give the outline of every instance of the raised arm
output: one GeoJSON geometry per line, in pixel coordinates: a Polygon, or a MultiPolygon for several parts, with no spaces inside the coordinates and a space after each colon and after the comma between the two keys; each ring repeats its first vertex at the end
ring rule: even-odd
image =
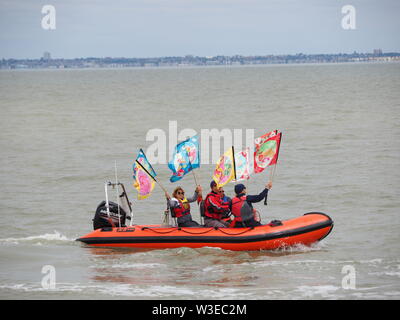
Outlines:
{"type": "Polygon", "coordinates": [[[262,201],[268,194],[269,189],[273,188],[272,187],[272,183],[270,182],[268,182],[263,191],[258,195],[247,195],[246,200],[249,202],[254,203],[262,201]]]}
{"type": "Polygon", "coordinates": [[[198,197],[202,195],[202,188],[199,184],[199,186],[197,186],[194,192],[194,195],[191,197],[187,198],[187,200],[189,203],[194,202],[198,199],[198,197]]]}
{"type": "Polygon", "coordinates": [[[198,197],[198,193],[195,191],[192,197],[190,197],[186,198],[189,203],[194,202],[196,201],[198,197]]]}

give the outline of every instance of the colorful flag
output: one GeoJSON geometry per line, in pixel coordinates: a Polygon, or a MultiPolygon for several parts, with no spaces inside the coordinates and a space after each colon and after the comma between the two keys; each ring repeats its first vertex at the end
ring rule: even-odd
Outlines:
{"type": "Polygon", "coordinates": [[[254,172],[259,173],[263,171],[266,167],[271,165],[276,164],[278,158],[280,145],[281,136],[281,132],[277,130],[268,133],[256,139],[255,140],[254,165],[254,172]]]}
{"type": "Polygon", "coordinates": [[[147,198],[151,193],[155,186],[155,182],[152,177],[156,177],[156,173],[147,159],[142,149],[140,149],[139,153],[133,165],[133,174],[134,186],[138,191],[138,198],[139,200],[147,198]],[[140,165],[137,163],[139,161],[140,165]]]}
{"type": "Polygon", "coordinates": [[[214,181],[216,182],[218,187],[222,187],[223,186],[232,180],[235,179],[235,165],[234,152],[233,147],[230,147],[219,160],[216,165],[213,176],[214,181]]]}
{"type": "Polygon", "coordinates": [[[235,154],[236,177],[236,181],[244,180],[248,180],[250,177],[250,153],[249,148],[246,148],[246,150],[239,152],[235,154]]]}
{"type": "Polygon", "coordinates": [[[194,169],[199,168],[200,164],[200,157],[198,136],[197,135],[178,144],[175,148],[174,153],[171,160],[169,161],[168,166],[172,170],[172,175],[170,179],[171,182],[175,182],[181,179],[187,173],[194,169]]]}

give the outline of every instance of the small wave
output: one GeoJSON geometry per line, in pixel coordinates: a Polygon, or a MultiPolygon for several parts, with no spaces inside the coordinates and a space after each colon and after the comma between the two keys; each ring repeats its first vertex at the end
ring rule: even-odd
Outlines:
{"type": "Polygon", "coordinates": [[[120,284],[116,285],[102,284],[96,285],[92,284],[68,283],[57,283],[55,289],[46,289],[37,284],[29,283],[23,284],[10,284],[0,285],[0,290],[8,290],[20,292],[31,293],[42,297],[58,295],[68,293],[74,294],[75,298],[76,294],[91,295],[96,295],[100,294],[106,297],[122,297],[154,299],[165,298],[164,297],[181,299],[183,297],[190,297],[194,299],[205,299],[211,296],[215,299],[228,299],[247,298],[251,293],[241,290],[233,288],[204,289],[198,288],[190,288],[166,285],[144,286],[136,286],[129,284],[120,284]]]}
{"type": "Polygon", "coordinates": [[[299,286],[296,291],[299,291],[301,296],[305,298],[321,297],[326,298],[335,298],[335,297],[334,293],[340,289],[340,287],[331,285],[322,285],[318,286],[299,286]]]}
{"type": "Polygon", "coordinates": [[[12,290],[28,292],[47,292],[51,293],[58,292],[63,292],[67,291],[76,292],[80,292],[86,289],[88,287],[84,286],[80,286],[75,284],[57,284],[56,288],[52,289],[46,289],[42,287],[35,284],[11,284],[7,285],[0,285],[0,289],[7,290],[12,290]]]}
{"type": "Polygon", "coordinates": [[[218,254],[217,255],[221,254],[221,252],[226,252],[222,249],[217,247],[202,247],[198,248],[182,247],[178,247],[180,248],[164,249],[163,252],[169,255],[172,253],[175,254],[189,258],[192,257],[203,256],[209,254],[214,255],[218,254]]]}
{"type": "Polygon", "coordinates": [[[300,243],[290,246],[286,246],[275,249],[269,252],[278,254],[281,253],[300,253],[307,252],[318,251],[322,250],[325,246],[326,245],[320,242],[319,242],[309,245],[305,245],[300,243]]]}
{"type": "Polygon", "coordinates": [[[211,272],[219,272],[224,273],[226,272],[225,267],[224,265],[211,265],[213,266],[208,266],[202,269],[202,272],[206,274],[209,274],[211,272]]]}
{"type": "MultiPolygon", "coordinates": [[[[155,263],[121,263],[119,264],[115,264],[111,266],[111,268],[124,269],[133,269],[138,268],[140,269],[157,268],[165,267],[166,265],[165,264],[155,263]]],[[[109,267],[104,267],[107,268],[109,267]]]]}
{"type": "Polygon", "coordinates": [[[362,264],[382,264],[383,260],[382,258],[374,258],[376,259],[366,260],[360,260],[359,262],[362,264]]]}
{"type": "Polygon", "coordinates": [[[400,271],[383,271],[379,272],[372,272],[368,273],[371,275],[384,276],[389,276],[400,277],[400,271]]]}
{"type": "Polygon", "coordinates": [[[206,299],[211,296],[215,299],[229,299],[247,298],[251,293],[243,292],[245,291],[232,288],[221,288],[212,290],[197,288],[188,288],[173,286],[154,286],[138,287],[124,284],[100,289],[101,293],[113,296],[127,296],[135,298],[157,299],[167,297],[170,299],[175,298],[179,299],[183,297],[189,297],[195,299],[206,299]]]}
{"type": "Polygon", "coordinates": [[[48,233],[41,235],[32,236],[17,238],[8,238],[0,239],[0,243],[5,245],[10,244],[18,244],[25,243],[37,245],[60,243],[70,242],[74,241],[74,239],[70,239],[55,230],[54,233],[48,233]]]}

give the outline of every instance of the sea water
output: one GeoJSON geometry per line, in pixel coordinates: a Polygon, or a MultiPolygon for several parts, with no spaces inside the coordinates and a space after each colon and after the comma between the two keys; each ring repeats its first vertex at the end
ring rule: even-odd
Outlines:
{"type": "MultiPolygon", "coordinates": [[[[400,299],[399,219],[400,197],[400,63],[366,63],[245,67],[163,68],[59,70],[13,70],[0,72],[1,149],[0,166],[1,231],[0,236],[0,298],[5,299],[228,299],[400,299]],[[189,128],[199,132],[203,129],[243,129],[243,146],[245,129],[253,130],[255,137],[277,128],[283,132],[279,161],[267,205],[257,204],[264,224],[274,219],[292,219],[312,210],[329,214],[335,223],[332,233],[320,243],[272,251],[236,252],[212,248],[149,250],[90,248],[74,240],[92,230],[92,220],[96,207],[104,198],[104,182],[115,179],[114,165],[117,161],[119,180],[125,184],[133,206],[134,224],[156,224],[161,222],[165,204],[162,190],[157,187],[149,198],[139,201],[132,185],[132,165],[139,148],[145,149],[154,142],[145,140],[149,130],[160,129],[168,135],[170,121],[176,121],[178,130],[189,128]],[[47,286],[50,272],[55,286],[47,286]]],[[[178,183],[169,183],[170,172],[165,163],[154,164],[158,177],[170,192],[179,184],[190,194],[194,189],[193,177],[189,175],[178,183]]],[[[266,172],[252,176],[247,185],[250,195],[261,192],[269,177],[266,172]]],[[[204,163],[196,172],[204,191],[208,191],[214,165],[204,163]]],[[[233,183],[225,186],[226,194],[233,196],[233,183]]],[[[192,211],[195,220],[199,220],[198,208],[194,204],[192,211]]]]}

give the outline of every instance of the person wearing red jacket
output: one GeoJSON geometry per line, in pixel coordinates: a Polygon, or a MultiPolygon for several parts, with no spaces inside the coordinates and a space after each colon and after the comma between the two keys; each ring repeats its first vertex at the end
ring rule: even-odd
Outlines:
{"type": "Polygon", "coordinates": [[[215,181],[210,182],[211,191],[206,197],[204,201],[204,227],[219,227],[217,228],[229,227],[230,223],[222,220],[224,218],[226,218],[225,214],[230,212],[230,204],[223,201],[220,193],[220,189],[217,185],[215,181]]]}
{"type": "Polygon", "coordinates": [[[172,199],[166,191],[165,195],[168,201],[169,206],[172,212],[173,216],[177,218],[177,223],[179,227],[200,227],[200,224],[193,220],[191,215],[190,208],[190,203],[195,201],[201,196],[202,190],[200,185],[196,187],[193,197],[185,198],[185,193],[182,187],[178,187],[174,190],[172,199]]]}
{"type": "Polygon", "coordinates": [[[252,204],[261,201],[267,197],[269,191],[272,187],[272,182],[268,182],[265,187],[263,191],[258,195],[247,195],[247,191],[244,185],[240,184],[236,185],[234,189],[236,196],[232,199],[231,206],[231,211],[234,217],[233,221],[231,223],[230,227],[238,228],[239,227],[254,227],[263,225],[255,219],[255,210],[252,204]]]}

